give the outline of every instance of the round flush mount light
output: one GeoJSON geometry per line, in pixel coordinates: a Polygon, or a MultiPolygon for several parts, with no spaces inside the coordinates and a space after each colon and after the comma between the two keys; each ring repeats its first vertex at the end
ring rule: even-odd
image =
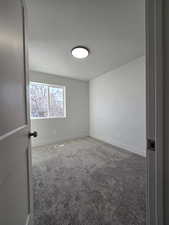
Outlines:
{"type": "Polygon", "coordinates": [[[89,53],[89,49],[83,46],[77,46],[75,47],[71,50],[72,56],[78,59],[83,59],[88,57],[89,53]]]}

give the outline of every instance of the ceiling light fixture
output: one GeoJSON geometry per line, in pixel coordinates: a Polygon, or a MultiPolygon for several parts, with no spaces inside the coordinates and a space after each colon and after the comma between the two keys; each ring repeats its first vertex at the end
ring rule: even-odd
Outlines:
{"type": "Polygon", "coordinates": [[[72,56],[79,59],[83,59],[87,57],[88,57],[89,53],[89,49],[83,46],[77,46],[75,47],[71,50],[72,56]]]}

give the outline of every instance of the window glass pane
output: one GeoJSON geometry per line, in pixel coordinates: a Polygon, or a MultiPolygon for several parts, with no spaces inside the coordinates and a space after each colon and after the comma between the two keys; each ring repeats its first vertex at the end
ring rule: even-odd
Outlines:
{"type": "Polygon", "coordinates": [[[60,87],[49,87],[49,92],[50,102],[49,113],[50,117],[63,117],[64,115],[64,88],[60,87]]]}
{"type": "Polygon", "coordinates": [[[41,118],[49,117],[48,116],[48,86],[46,85],[34,83],[31,83],[30,86],[30,95],[31,113],[31,117],[36,118],[40,117],[41,118]]]}

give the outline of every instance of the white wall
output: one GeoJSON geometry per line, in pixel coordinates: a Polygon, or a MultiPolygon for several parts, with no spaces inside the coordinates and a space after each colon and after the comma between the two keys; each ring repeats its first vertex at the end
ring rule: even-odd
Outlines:
{"type": "Polygon", "coordinates": [[[32,138],[32,142],[33,146],[42,145],[50,143],[54,143],[65,140],[80,137],[89,136],[89,83],[85,81],[76,80],[42,73],[30,71],[30,79],[31,81],[48,83],[62,85],[66,85],[66,102],[67,116],[66,118],[46,119],[37,119],[31,120],[31,130],[34,131],[34,130],[38,132],[38,138],[32,138]]]}
{"type": "Polygon", "coordinates": [[[33,146],[48,144],[74,138],[88,136],[89,134],[89,121],[90,123],[90,135],[93,137],[142,155],[145,155],[146,143],[145,137],[146,138],[145,97],[145,57],[141,57],[113,71],[111,71],[90,81],[90,86],[88,82],[35,72],[30,71],[30,80],[32,81],[48,83],[62,85],[66,85],[67,118],[58,119],[40,119],[31,121],[31,131],[35,130],[38,131],[38,138],[32,138],[33,142],[33,146]],[[90,114],[89,111],[89,92],[90,94],[90,114]],[[89,114],[90,116],[90,122],[89,119],[89,114]]]}
{"type": "Polygon", "coordinates": [[[123,148],[132,151],[141,155],[145,155],[146,143],[146,114],[145,116],[146,111],[145,94],[146,94],[145,87],[145,57],[141,57],[113,71],[109,72],[90,81],[90,136],[102,140],[106,142],[123,148]]]}

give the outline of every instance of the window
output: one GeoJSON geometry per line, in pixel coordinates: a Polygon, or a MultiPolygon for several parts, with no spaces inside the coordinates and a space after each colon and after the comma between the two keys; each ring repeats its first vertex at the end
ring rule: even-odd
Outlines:
{"type": "Polygon", "coordinates": [[[65,87],[63,86],[52,85],[40,83],[32,82],[30,82],[30,101],[31,117],[32,119],[47,118],[62,118],[66,116],[65,97],[65,87]]]}

